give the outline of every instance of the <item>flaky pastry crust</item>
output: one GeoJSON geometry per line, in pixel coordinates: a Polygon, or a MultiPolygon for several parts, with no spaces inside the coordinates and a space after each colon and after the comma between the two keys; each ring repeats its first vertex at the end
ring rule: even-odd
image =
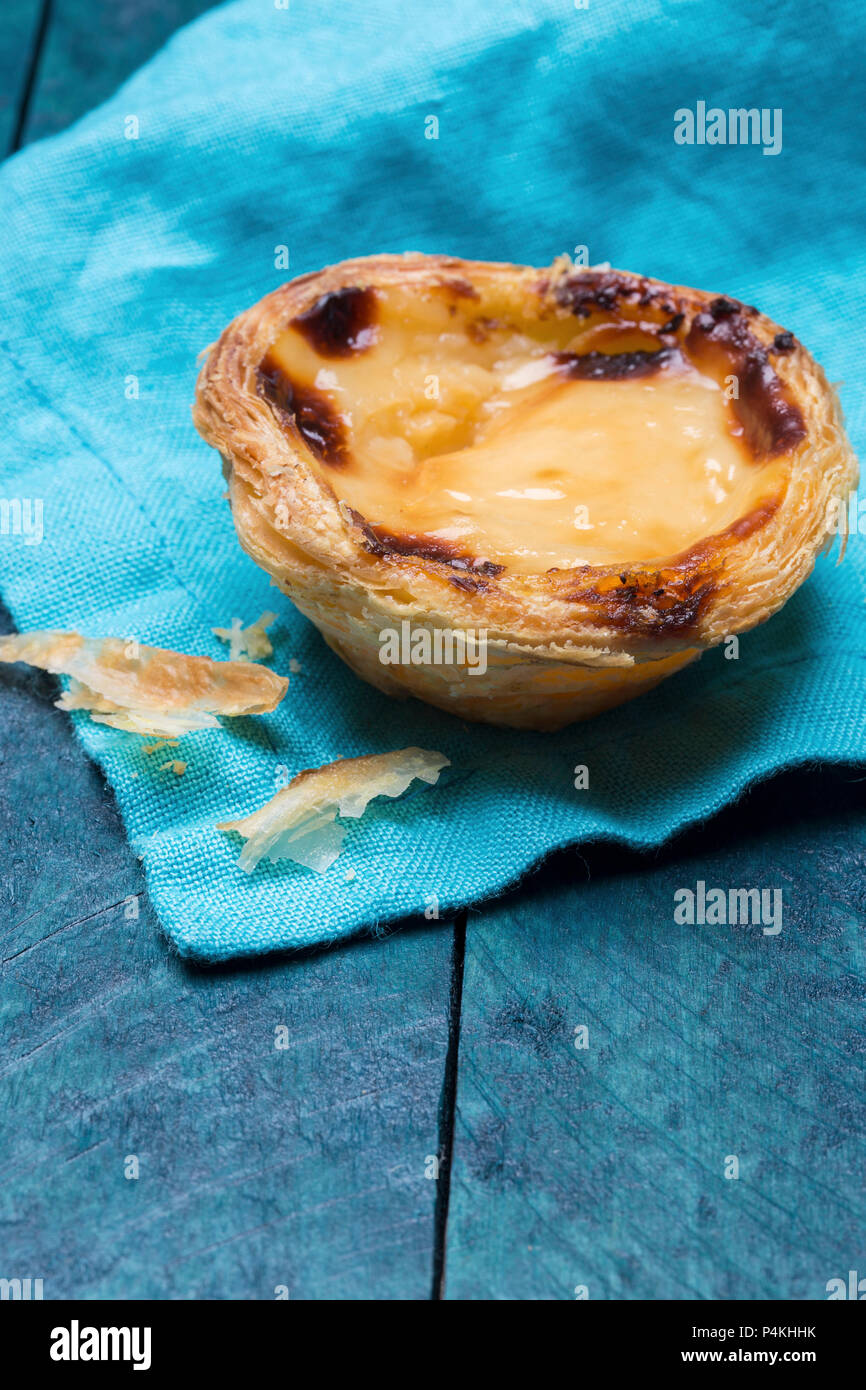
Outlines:
{"type": "Polygon", "coordinates": [[[756,310],[733,300],[619,271],[574,267],[565,257],[547,270],[409,253],[347,261],[285,284],[235,319],[209,351],[199,377],[193,414],[197,430],[223,457],[233,515],[241,543],[357,673],[391,695],[413,695],[468,719],[548,730],[594,714],[650,688],[707,649],[772,617],[809,575],[819,552],[833,540],[834,504],[857,484],[857,464],[846,437],[837,397],[820,367],[798,341],[756,310]],[[387,290],[389,286],[473,297],[482,308],[489,294],[517,322],[559,317],[590,328],[599,316],[655,327],[660,346],[685,352],[706,373],[740,380],[740,415],[759,468],[772,459],[772,490],[734,524],[677,554],[624,564],[572,567],[539,574],[487,573],[386,535],[338,499],[296,418],[278,409],[262,388],[261,363],[286,327],[330,297],[352,289],[387,290]],[[406,621],[416,628],[487,631],[487,670],[470,674],[456,665],[382,665],[379,634],[406,621]]]}

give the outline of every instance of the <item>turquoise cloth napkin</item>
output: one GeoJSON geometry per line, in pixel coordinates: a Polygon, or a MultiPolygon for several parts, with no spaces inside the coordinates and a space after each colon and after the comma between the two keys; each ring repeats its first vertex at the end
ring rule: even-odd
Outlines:
{"type": "Polygon", "coordinates": [[[866,672],[864,536],[852,534],[843,566],[827,558],[779,617],[742,640],[738,661],[717,650],[637,703],[552,737],[472,727],[413,701],[399,705],[357,680],[242,552],[236,541],[217,460],[189,422],[198,353],[238,311],[285,279],[349,256],[410,249],[541,264],[584,245],[591,260],[740,296],[802,336],[841,388],[855,448],[864,436],[863,365],[866,342],[866,182],[863,177],[862,6],[805,4],[759,12],[744,0],[720,6],[676,0],[533,0],[435,4],[245,0],[212,13],[180,33],[110,101],[64,134],[18,154],[2,169],[2,497],[43,501],[44,540],[0,535],[1,588],[19,627],[67,627],[225,657],[210,628],[278,609],[273,669],[302,665],[277,713],[184,739],[185,778],[158,771],[135,738],[76,718],[79,736],[112,783],[164,928],[180,953],[210,960],[326,941],[426,910],[429,919],[501,890],[554,847],[602,836],[645,847],[716,811],[750,783],[792,763],[862,758],[866,672]],[[438,787],[374,805],[349,831],[343,854],[323,878],[290,863],[263,865],[249,878],[236,868],[239,843],[214,831],[215,821],[248,812],[272,795],[286,774],[336,758],[415,744],[443,751],[454,766],[438,787]],[[782,110],[782,149],[674,143],[675,111],[698,104],[782,110]],[[589,789],[574,789],[575,765],[589,767],[589,789]]]}

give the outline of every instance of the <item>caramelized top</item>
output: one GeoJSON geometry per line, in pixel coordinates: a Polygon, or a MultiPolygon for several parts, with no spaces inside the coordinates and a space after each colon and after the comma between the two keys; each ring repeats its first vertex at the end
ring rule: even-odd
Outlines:
{"type": "Polygon", "coordinates": [[[590,272],[574,277],[572,298],[560,294],[554,308],[540,285],[537,316],[515,315],[513,302],[485,280],[483,294],[463,280],[409,287],[350,286],[322,296],[283,330],[258,368],[258,386],[287,428],[300,436],[332,490],[353,512],[374,551],[423,555],[478,574],[540,574],[551,570],[650,561],[679,554],[705,537],[725,531],[781,485],[785,456],[805,435],[803,420],[772,367],[771,353],[790,351],[786,334],[767,351],[752,334],[745,307],[721,298],[693,318],[632,278],[590,272]]]}

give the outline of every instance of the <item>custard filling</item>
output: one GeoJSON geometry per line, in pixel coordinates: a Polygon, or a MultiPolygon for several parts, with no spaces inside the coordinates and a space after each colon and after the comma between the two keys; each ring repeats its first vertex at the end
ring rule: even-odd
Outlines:
{"type": "Polygon", "coordinates": [[[723,531],[778,487],[785,470],[783,459],[756,460],[731,401],[731,378],[701,370],[669,325],[601,316],[520,318],[468,288],[458,294],[444,287],[347,290],[324,298],[280,333],[259,369],[260,388],[309,448],[317,469],[340,501],[397,550],[460,561],[489,572],[529,575],[587,565],[645,562],[677,555],[703,538],[723,531]]]}

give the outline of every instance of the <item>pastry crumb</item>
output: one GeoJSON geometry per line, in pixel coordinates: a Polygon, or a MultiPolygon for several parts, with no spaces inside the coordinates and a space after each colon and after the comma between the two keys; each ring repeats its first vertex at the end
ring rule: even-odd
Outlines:
{"type": "Polygon", "coordinates": [[[165,748],[178,745],[179,740],[175,738],[162,738],[151,744],[145,744],[143,747],[144,754],[149,755],[161,751],[165,748]]]}
{"type": "Polygon", "coordinates": [[[229,644],[231,661],[245,657],[254,661],[263,659],[273,654],[273,648],[265,630],[276,620],[277,614],[266,610],[255,622],[244,629],[241,618],[233,618],[229,628],[213,628],[212,632],[220,640],[229,644]]]}

